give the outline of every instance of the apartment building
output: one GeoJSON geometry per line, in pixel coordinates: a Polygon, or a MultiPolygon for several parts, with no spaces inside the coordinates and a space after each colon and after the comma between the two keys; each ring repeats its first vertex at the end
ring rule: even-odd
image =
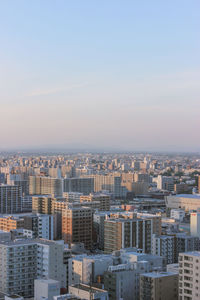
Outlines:
{"type": "Polygon", "coordinates": [[[0,230],[4,231],[9,232],[12,230],[16,229],[23,228],[24,224],[24,222],[23,218],[19,218],[11,216],[0,216],[0,230]]]}
{"type": "Polygon", "coordinates": [[[20,186],[12,185],[6,185],[2,184],[4,185],[0,185],[0,213],[3,214],[7,214],[20,213],[22,210],[22,190],[20,186]]]}
{"type": "Polygon", "coordinates": [[[69,206],[65,209],[63,209],[62,214],[62,237],[64,241],[70,245],[73,243],[80,243],[80,242],[84,243],[86,249],[91,249],[92,243],[92,209],[87,207],[77,207],[69,206]]]}
{"type": "Polygon", "coordinates": [[[51,214],[52,210],[52,199],[51,195],[36,195],[32,197],[32,212],[34,213],[47,214],[51,214]]]}
{"type": "Polygon", "coordinates": [[[192,251],[194,252],[181,253],[179,256],[179,300],[199,300],[200,298],[200,252],[198,251],[192,251]]]}
{"type": "Polygon", "coordinates": [[[170,236],[164,235],[158,236],[154,234],[152,236],[152,254],[161,256],[166,258],[166,260],[167,264],[171,264],[175,263],[175,257],[176,245],[175,243],[176,241],[174,236],[170,236]]]}
{"type": "Polygon", "coordinates": [[[29,194],[32,195],[47,195],[62,196],[63,190],[63,180],[59,178],[55,178],[42,176],[29,176],[29,194]]]}
{"type": "Polygon", "coordinates": [[[94,178],[86,177],[79,177],[75,178],[65,178],[64,181],[64,192],[77,192],[82,193],[85,195],[87,195],[93,192],[94,192],[94,178]]]}
{"type": "Polygon", "coordinates": [[[104,221],[104,253],[110,253],[113,251],[131,247],[136,247],[144,250],[144,252],[149,253],[151,252],[151,241],[153,230],[153,224],[151,219],[108,219],[104,221]]]}
{"type": "Polygon", "coordinates": [[[34,291],[34,280],[38,278],[54,279],[60,281],[62,287],[66,287],[66,264],[64,264],[64,244],[52,241],[38,239],[34,240],[21,240],[0,242],[0,289],[3,293],[10,294],[14,293],[26,297],[33,297],[34,291]]]}
{"type": "Polygon", "coordinates": [[[31,230],[33,233],[33,237],[36,238],[41,238],[49,240],[53,240],[54,238],[54,219],[53,215],[37,214],[34,215],[24,216],[24,229],[31,230]]]}
{"type": "Polygon", "coordinates": [[[106,211],[110,210],[110,198],[111,198],[109,194],[103,193],[93,193],[89,195],[86,195],[80,196],[80,202],[98,202],[99,204],[99,210],[106,211]]]}

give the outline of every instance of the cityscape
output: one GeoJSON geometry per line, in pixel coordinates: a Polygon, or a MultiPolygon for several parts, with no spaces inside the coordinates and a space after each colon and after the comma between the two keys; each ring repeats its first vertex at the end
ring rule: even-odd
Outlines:
{"type": "Polygon", "coordinates": [[[0,300],[200,300],[200,91],[199,36],[200,30],[200,4],[198,0],[152,1],[106,0],[97,1],[87,0],[1,0],[0,6],[0,135],[0,300]]]}

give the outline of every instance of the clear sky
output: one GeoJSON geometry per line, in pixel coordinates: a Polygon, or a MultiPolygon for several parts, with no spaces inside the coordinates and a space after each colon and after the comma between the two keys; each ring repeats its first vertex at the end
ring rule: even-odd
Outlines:
{"type": "Polygon", "coordinates": [[[200,0],[194,0],[120,0],[39,0],[0,0],[0,135],[1,139],[0,148],[9,148],[54,147],[126,150],[143,150],[200,151],[200,0]]]}

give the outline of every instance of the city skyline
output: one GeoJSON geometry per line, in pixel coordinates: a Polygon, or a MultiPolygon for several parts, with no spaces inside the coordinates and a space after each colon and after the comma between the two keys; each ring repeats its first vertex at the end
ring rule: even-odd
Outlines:
{"type": "Polygon", "coordinates": [[[89,1],[60,1],[57,5],[53,1],[15,2],[2,0],[0,16],[0,32],[1,38],[0,61],[1,66],[0,77],[1,136],[1,150],[20,149],[63,149],[134,151],[161,151],[200,152],[200,146],[197,135],[200,124],[199,114],[200,108],[199,28],[200,22],[199,10],[200,6],[199,1],[169,1],[165,3],[154,1],[141,3],[113,1],[104,1],[100,3],[89,1]]]}

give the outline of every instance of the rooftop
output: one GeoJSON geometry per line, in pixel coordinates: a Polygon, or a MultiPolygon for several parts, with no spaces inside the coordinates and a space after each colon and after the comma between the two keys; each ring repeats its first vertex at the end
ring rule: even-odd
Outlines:
{"type": "Polygon", "coordinates": [[[171,272],[152,272],[148,273],[145,273],[141,275],[146,277],[153,278],[158,278],[163,277],[174,276],[172,275],[179,276],[175,273],[171,272]]]}

